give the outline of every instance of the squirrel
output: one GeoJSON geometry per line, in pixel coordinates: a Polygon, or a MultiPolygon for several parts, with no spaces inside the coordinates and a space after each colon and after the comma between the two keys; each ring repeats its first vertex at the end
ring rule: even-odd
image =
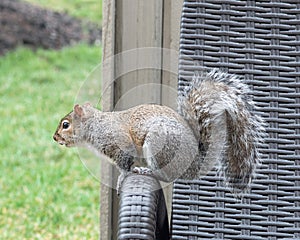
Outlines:
{"type": "Polygon", "coordinates": [[[194,76],[188,84],[180,89],[178,96],[178,110],[176,111],[168,107],[154,104],[144,104],[123,111],[103,112],[93,107],[88,103],[82,105],[76,104],[71,112],[62,118],[53,137],[60,144],[68,147],[77,146],[87,147],[97,153],[103,154],[111,158],[121,172],[118,182],[117,190],[125,177],[135,166],[149,169],[158,180],[170,182],[178,178],[185,179],[198,179],[206,174],[217,165],[225,177],[225,181],[235,194],[239,194],[247,190],[255,173],[256,168],[260,161],[259,146],[263,140],[265,130],[263,121],[260,116],[253,113],[255,106],[251,99],[249,87],[236,76],[216,70],[212,70],[194,76]]]}

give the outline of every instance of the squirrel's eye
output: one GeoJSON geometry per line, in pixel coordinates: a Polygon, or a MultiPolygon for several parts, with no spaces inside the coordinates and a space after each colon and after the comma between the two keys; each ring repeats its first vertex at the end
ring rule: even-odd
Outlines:
{"type": "Polygon", "coordinates": [[[69,128],[70,124],[68,121],[64,121],[62,124],[63,129],[65,129],[69,128]]]}

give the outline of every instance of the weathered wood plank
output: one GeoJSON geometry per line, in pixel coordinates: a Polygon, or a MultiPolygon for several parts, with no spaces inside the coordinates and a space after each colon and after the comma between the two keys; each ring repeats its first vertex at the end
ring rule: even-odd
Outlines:
{"type": "Polygon", "coordinates": [[[114,87],[114,99],[117,109],[124,109],[142,103],[161,103],[161,91],[151,83],[161,85],[161,67],[162,57],[161,53],[163,22],[163,0],[152,1],[140,0],[123,0],[117,1],[116,10],[116,43],[115,52],[117,56],[115,71],[116,81],[114,87]],[[147,49],[152,47],[152,50],[147,49]]]}
{"type": "Polygon", "coordinates": [[[178,66],[179,49],[180,27],[181,12],[183,3],[183,0],[164,0],[164,20],[163,43],[163,63],[162,82],[163,86],[167,86],[162,89],[162,104],[167,105],[175,109],[177,108],[176,100],[177,96],[178,66]]]}
{"type": "MultiPolygon", "coordinates": [[[[143,103],[155,103],[164,104],[176,108],[178,59],[180,18],[182,5],[183,0],[103,0],[103,58],[102,109],[106,111],[114,109],[126,109],[132,106],[143,103]]],[[[116,239],[117,223],[117,198],[114,191],[102,183],[101,188],[101,215],[100,240],[116,239]]],[[[169,188],[164,189],[168,206],[169,214],[171,207],[171,184],[169,188]]],[[[108,175],[114,172],[111,165],[103,163],[102,168],[102,174],[108,175]]],[[[107,181],[113,181],[113,176],[111,176],[107,181]]]]}
{"type": "MultiPolygon", "coordinates": [[[[103,0],[103,15],[102,26],[103,30],[102,41],[103,48],[102,53],[103,64],[102,65],[102,97],[101,102],[103,111],[108,111],[113,109],[113,87],[111,83],[114,77],[114,62],[112,61],[112,57],[114,54],[114,40],[113,42],[115,31],[115,17],[114,19],[115,11],[115,0],[103,0]]],[[[111,187],[106,183],[112,182],[112,166],[106,161],[101,161],[101,170],[100,211],[100,240],[108,240],[113,239],[112,218],[113,220],[113,191],[111,187]],[[105,176],[108,179],[104,179],[105,176]]]]}

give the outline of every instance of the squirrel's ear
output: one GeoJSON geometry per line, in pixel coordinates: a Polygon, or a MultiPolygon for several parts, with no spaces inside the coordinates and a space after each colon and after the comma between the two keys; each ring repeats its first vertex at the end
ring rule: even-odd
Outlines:
{"type": "Polygon", "coordinates": [[[79,117],[83,117],[84,115],[84,111],[82,107],[78,104],[77,103],[74,107],[74,111],[75,115],[77,115],[79,117]]]}
{"type": "Polygon", "coordinates": [[[87,102],[82,105],[85,107],[91,107],[92,106],[90,102],[87,102]]]}

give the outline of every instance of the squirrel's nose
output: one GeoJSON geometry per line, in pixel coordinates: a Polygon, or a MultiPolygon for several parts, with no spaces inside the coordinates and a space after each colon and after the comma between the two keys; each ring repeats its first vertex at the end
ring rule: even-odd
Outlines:
{"type": "Polygon", "coordinates": [[[53,138],[56,142],[57,140],[57,139],[56,135],[53,135],[53,138]]]}

